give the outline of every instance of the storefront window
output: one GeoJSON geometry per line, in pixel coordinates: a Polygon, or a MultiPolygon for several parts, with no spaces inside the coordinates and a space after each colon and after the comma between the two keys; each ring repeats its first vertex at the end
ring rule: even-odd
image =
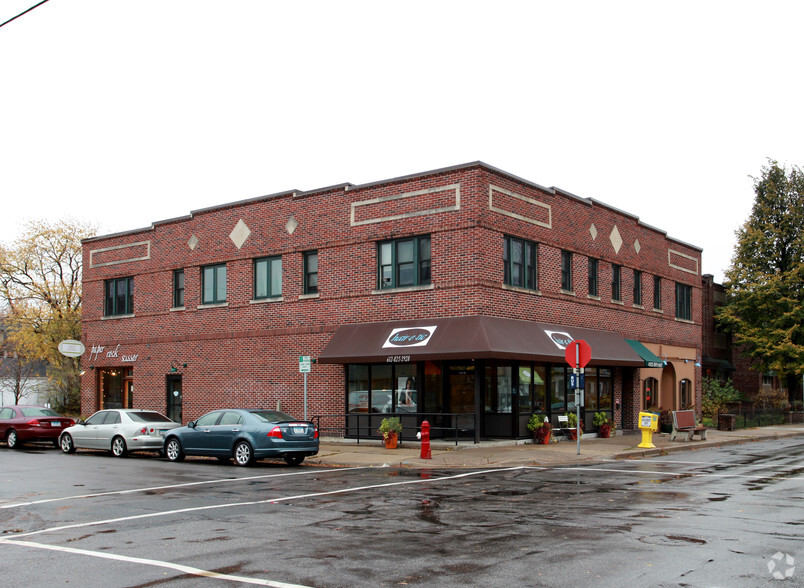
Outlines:
{"type": "Polygon", "coordinates": [[[406,412],[417,412],[418,400],[418,387],[416,379],[416,364],[399,364],[394,366],[396,385],[395,411],[406,412]]]}
{"type": "Polygon", "coordinates": [[[371,412],[375,412],[379,413],[392,411],[392,393],[393,389],[392,376],[392,365],[386,364],[384,365],[373,365],[371,371],[371,412]]]}
{"type": "Polygon", "coordinates": [[[350,364],[348,366],[348,395],[347,408],[348,412],[368,412],[369,402],[369,369],[367,365],[350,364]]]}
{"type": "Polygon", "coordinates": [[[598,372],[598,391],[599,389],[598,406],[598,410],[612,410],[612,405],[613,379],[611,370],[607,368],[600,368],[598,372]]]}
{"type": "Polygon", "coordinates": [[[425,412],[442,412],[443,408],[441,391],[442,389],[442,371],[440,365],[430,361],[426,361],[424,366],[425,382],[424,390],[429,392],[424,396],[425,408],[425,412]]]}
{"type": "Polygon", "coordinates": [[[520,366],[518,375],[519,379],[518,390],[518,403],[520,414],[529,413],[532,409],[532,402],[533,380],[532,366],[528,365],[529,366],[520,366]]]}
{"type": "MultiPolygon", "coordinates": [[[[563,413],[566,409],[566,384],[565,371],[563,367],[551,367],[551,374],[550,382],[551,394],[551,409],[553,413],[563,413]]],[[[571,407],[574,411],[574,402],[571,407]]]]}
{"type": "Polygon", "coordinates": [[[533,370],[533,377],[534,381],[533,388],[533,412],[545,412],[547,409],[547,368],[544,366],[535,366],[533,370]]]}
{"type": "Polygon", "coordinates": [[[681,408],[686,410],[693,408],[692,404],[692,400],[691,389],[692,391],[691,381],[687,379],[683,379],[680,383],[680,392],[681,408]]]}
{"type": "Polygon", "coordinates": [[[586,368],[585,374],[584,408],[588,411],[596,411],[598,408],[598,385],[597,368],[586,368]]]}
{"type": "Polygon", "coordinates": [[[487,413],[512,413],[512,366],[492,366],[486,367],[486,400],[485,404],[487,413]]]}
{"type": "Polygon", "coordinates": [[[655,407],[657,398],[658,388],[658,380],[654,378],[646,378],[643,383],[643,409],[646,410],[655,407]]]}

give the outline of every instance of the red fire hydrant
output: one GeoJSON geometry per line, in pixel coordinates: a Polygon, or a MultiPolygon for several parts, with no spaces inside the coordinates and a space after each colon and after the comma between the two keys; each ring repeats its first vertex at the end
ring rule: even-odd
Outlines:
{"type": "Polygon", "coordinates": [[[430,440],[430,425],[428,421],[424,420],[421,425],[421,444],[420,459],[432,459],[431,453],[430,440]]]}

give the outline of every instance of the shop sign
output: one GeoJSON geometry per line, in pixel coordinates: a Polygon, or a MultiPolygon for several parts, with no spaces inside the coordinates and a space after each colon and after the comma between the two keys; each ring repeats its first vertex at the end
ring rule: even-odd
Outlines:
{"type": "Polygon", "coordinates": [[[425,327],[416,327],[394,328],[391,332],[383,345],[383,348],[414,347],[419,346],[426,346],[437,327],[435,326],[427,326],[425,327]]]}
{"type": "Polygon", "coordinates": [[[138,360],[138,354],[125,354],[120,352],[120,347],[119,343],[116,347],[107,349],[106,346],[100,346],[92,345],[90,353],[90,361],[99,359],[102,355],[107,358],[114,358],[118,359],[122,362],[132,363],[138,360]]]}
{"type": "Polygon", "coordinates": [[[562,332],[546,330],[544,331],[547,335],[560,350],[565,350],[570,343],[574,340],[570,334],[566,332],[562,332]]]}

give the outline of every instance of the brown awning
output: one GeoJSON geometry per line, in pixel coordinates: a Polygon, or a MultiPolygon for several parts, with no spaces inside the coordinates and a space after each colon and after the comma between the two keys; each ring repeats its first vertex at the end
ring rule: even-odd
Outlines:
{"type": "Polygon", "coordinates": [[[644,361],[626,342],[623,336],[612,332],[511,319],[481,316],[467,316],[407,321],[352,324],[340,326],[318,359],[321,363],[393,363],[429,360],[510,359],[559,363],[564,361],[564,349],[571,340],[584,340],[591,346],[592,358],[589,365],[612,366],[644,366],[644,361]]]}

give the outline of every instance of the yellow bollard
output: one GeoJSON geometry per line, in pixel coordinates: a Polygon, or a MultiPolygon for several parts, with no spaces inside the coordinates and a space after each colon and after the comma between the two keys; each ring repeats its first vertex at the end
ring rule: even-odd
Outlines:
{"type": "Polygon", "coordinates": [[[639,412],[639,427],[642,432],[642,442],[637,446],[640,448],[656,448],[652,441],[652,436],[654,432],[658,430],[658,415],[646,412],[639,412]]]}

